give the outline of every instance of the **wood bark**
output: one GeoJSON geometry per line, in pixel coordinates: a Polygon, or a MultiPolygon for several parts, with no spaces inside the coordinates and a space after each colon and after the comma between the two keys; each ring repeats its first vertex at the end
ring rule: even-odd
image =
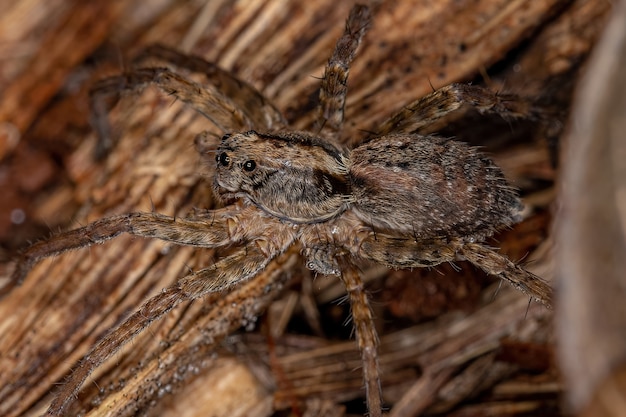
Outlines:
{"type": "MultiPolygon", "coordinates": [[[[93,158],[96,139],[88,124],[87,91],[96,79],[125,70],[140,49],[156,41],[197,54],[229,70],[270,97],[296,127],[305,128],[312,123],[319,79],[353,2],[319,1],[175,1],[131,2],[36,0],[0,5],[0,182],[3,194],[0,206],[0,283],[11,272],[14,249],[59,228],[70,228],[110,215],[139,210],[181,215],[214,206],[209,168],[202,165],[192,146],[194,134],[212,127],[206,119],[152,89],[123,99],[110,115],[119,143],[103,162],[93,158]]],[[[526,259],[529,270],[551,280],[550,206],[554,203],[555,152],[568,111],[573,85],[610,11],[609,1],[575,0],[509,1],[505,0],[382,2],[349,76],[345,135],[358,142],[363,133],[409,101],[453,81],[471,81],[534,98],[555,118],[547,127],[464,115],[434,129],[486,147],[521,191],[529,208],[524,222],[498,236],[496,244],[514,260],[526,259]]],[[[167,415],[263,416],[289,408],[303,415],[363,414],[359,356],[342,307],[332,302],[345,294],[336,278],[312,278],[295,254],[287,254],[274,269],[230,294],[184,305],[153,325],[87,380],[70,412],[96,416],[167,415]],[[249,309],[244,333],[232,328],[243,304],[249,309]],[[206,336],[217,327],[220,338],[206,336]]],[[[364,270],[379,324],[383,389],[391,415],[563,415],[559,399],[564,389],[551,359],[553,352],[552,313],[508,288],[500,289],[467,264],[415,271],[364,270]]],[[[188,272],[213,262],[219,254],[124,236],[101,246],[69,253],[37,265],[23,285],[0,302],[0,416],[29,416],[43,413],[59,383],[96,340],[148,298],[188,272]]]]}

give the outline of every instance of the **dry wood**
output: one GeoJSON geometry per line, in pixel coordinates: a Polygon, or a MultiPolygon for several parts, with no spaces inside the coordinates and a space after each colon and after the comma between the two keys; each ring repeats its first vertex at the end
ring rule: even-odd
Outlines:
{"type": "MultiPolygon", "coordinates": [[[[140,47],[156,41],[187,48],[235,73],[269,95],[298,127],[308,127],[316,117],[310,110],[324,65],[352,3],[323,0],[312,2],[188,2],[160,1],[150,11],[143,5],[116,6],[117,2],[57,2],[58,12],[48,22],[40,17],[49,2],[18,2],[0,15],[9,16],[28,3],[21,28],[2,24],[1,39],[10,45],[30,33],[42,33],[41,38],[31,38],[26,54],[2,62],[15,67],[2,73],[1,120],[8,146],[2,155],[2,190],[13,197],[2,201],[2,214],[19,208],[42,224],[71,227],[112,214],[144,209],[183,216],[194,207],[207,208],[212,205],[211,185],[200,177],[205,170],[191,146],[194,134],[210,127],[205,120],[154,91],[125,99],[111,117],[121,139],[109,158],[99,164],[92,158],[96,138],[86,127],[85,91],[98,73],[78,64],[90,57],[109,57],[109,67],[119,70],[140,47]],[[64,174],[53,170],[29,189],[22,183],[31,173],[22,169],[29,164],[43,168],[43,161],[60,161],[64,174]],[[105,38],[115,43],[115,53],[93,55],[105,38]],[[90,22],[99,30],[79,31],[90,22]],[[71,94],[72,80],[79,86],[77,95],[71,94]]],[[[518,93],[550,92],[546,85],[563,75],[573,78],[593,43],[609,4],[602,1],[419,1],[382,3],[350,76],[346,136],[357,138],[405,102],[450,82],[475,78],[520,45],[526,44],[503,68],[498,68],[490,84],[518,93]]],[[[241,366],[241,359],[264,354],[253,342],[237,359],[213,359],[212,342],[202,335],[208,325],[232,327],[233,300],[247,300],[248,293],[265,289],[261,280],[221,300],[209,299],[179,308],[152,327],[115,358],[101,366],[85,386],[73,411],[89,410],[90,415],[184,415],[238,415],[231,409],[217,407],[215,398],[240,399],[240,415],[267,415],[276,407],[288,407],[299,400],[323,397],[332,404],[363,396],[358,354],[354,340],[339,344],[318,340],[328,352],[344,352],[351,360],[333,354],[289,353],[289,345],[279,337],[276,347],[279,367],[275,370],[262,362],[254,379],[241,366]],[[281,371],[293,389],[276,389],[281,371]],[[303,382],[308,369],[329,370],[303,382]],[[256,386],[255,396],[246,396],[250,386],[256,386]],[[332,383],[322,378],[344,378],[332,383]]],[[[192,269],[212,263],[213,253],[122,237],[117,241],[42,263],[23,285],[0,303],[0,415],[38,415],[51,399],[50,392],[97,339],[145,300],[192,269]]],[[[559,384],[551,370],[544,370],[553,404],[539,400],[545,393],[517,390],[499,398],[497,381],[525,374],[518,364],[504,366],[496,354],[502,337],[551,345],[545,310],[534,304],[526,315],[526,298],[509,290],[500,292],[492,303],[472,302],[463,315],[450,314],[429,323],[395,332],[393,321],[380,321],[383,393],[389,405],[399,404],[397,413],[435,413],[450,410],[462,415],[500,410],[502,416],[554,407],[559,384]],[[478,392],[489,393],[483,403],[463,404],[478,392]],[[443,389],[424,383],[432,378],[443,389]],[[419,404],[408,396],[420,392],[419,404]]],[[[539,189],[528,178],[555,179],[544,145],[528,141],[494,156],[505,161],[506,174],[529,192],[539,189]]],[[[278,271],[268,271],[264,278],[274,283],[266,297],[277,294],[285,279],[309,279],[289,255],[278,271]]],[[[545,229],[527,243],[516,243],[515,232],[501,240],[511,258],[520,259],[544,237],[545,229]]],[[[431,281],[450,288],[459,280],[482,280],[464,264],[464,273],[430,271],[431,281]]],[[[327,320],[338,308],[321,304],[324,331],[342,327],[327,320]]],[[[550,279],[544,258],[530,269],[550,279]]],[[[552,201],[535,193],[536,209],[542,210],[552,201]]],[[[331,405],[310,404],[310,413],[321,413],[331,405]]],[[[259,299],[249,311],[261,310],[270,299],[259,299]]],[[[374,302],[375,315],[382,319],[389,313],[374,302]]],[[[317,278],[314,287],[337,282],[317,278]]],[[[403,276],[412,282],[427,271],[403,276]]],[[[494,289],[484,291],[481,298],[489,302],[494,289]]],[[[10,263],[1,264],[2,277],[11,269],[10,263]]],[[[564,95],[556,106],[567,106],[569,95],[564,95]]],[[[16,235],[22,232],[14,225],[5,227],[16,235]]],[[[384,286],[379,274],[372,288],[384,286]]],[[[250,312],[248,327],[253,329],[255,320],[250,312]]],[[[504,124],[503,136],[515,130],[504,124]]]]}

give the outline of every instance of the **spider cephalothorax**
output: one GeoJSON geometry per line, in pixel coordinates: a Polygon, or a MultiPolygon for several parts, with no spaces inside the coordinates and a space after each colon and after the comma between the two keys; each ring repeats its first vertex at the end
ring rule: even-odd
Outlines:
{"type": "Polygon", "coordinates": [[[244,197],[269,214],[293,223],[312,223],[325,221],[338,215],[345,210],[351,200],[349,170],[349,159],[346,151],[337,145],[305,132],[288,132],[277,134],[263,134],[251,131],[244,133],[224,136],[216,154],[217,167],[215,181],[219,193],[229,196],[244,197]]]}
{"type": "MultiPolygon", "coordinates": [[[[490,160],[470,146],[452,140],[418,134],[419,128],[455,109],[462,100],[484,112],[496,112],[508,117],[531,117],[534,109],[514,96],[493,94],[479,87],[451,85],[434,92],[426,98],[407,105],[389,119],[363,143],[349,150],[338,138],[341,131],[349,65],[370,22],[369,8],[355,5],[324,74],[320,94],[318,129],[314,132],[290,130],[275,106],[257,90],[211,63],[160,47],[150,48],[147,53],[197,71],[203,70],[211,84],[198,84],[166,68],[144,68],[101,81],[93,92],[96,127],[105,140],[108,130],[99,97],[152,84],[192,105],[225,133],[216,149],[207,150],[207,134],[198,135],[196,146],[216,167],[214,184],[218,194],[232,204],[188,218],[178,218],[152,213],[132,213],[101,219],[82,228],[61,233],[26,249],[17,261],[11,285],[18,285],[26,276],[30,267],[41,258],[102,242],[124,233],[206,248],[233,246],[230,253],[210,266],[191,273],[152,298],[96,344],[70,376],[47,412],[52,415],[62,414],[90,373],[137,333],[182,302],[229,289],[260,274],[295,246],[306,257],[306,265],[317,272],[338,275],[344,283],[352,305],[353,319],[362,356],[370,416],[380,416],[382,407],[376,355],[377,337],[356,264],[361,259],[396,268],[428,266],[465,259],[491,274],[499,277],[549,306],[551,290],[544,282],[481,243],[482,239],[520,219],[521,203],[514,189],[507,184],[500,169],[490,160]],[[425,111],[425,107],[436,105],[436,111],[425,111]]],[[[104,140],[103,150],[111,144],[104,140]]]]}

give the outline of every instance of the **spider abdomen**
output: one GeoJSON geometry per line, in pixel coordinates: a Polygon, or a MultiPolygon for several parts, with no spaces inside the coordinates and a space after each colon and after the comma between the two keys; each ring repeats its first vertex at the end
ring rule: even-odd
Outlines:
{"type": "Polygon", "coordinates": [[[496,229],[517,222],[522,205],[515,190],[507,183],[501,170],[491,160],[464,143],[438,137],[414,135],[390,135],[374,139],[354,149],[351,154],[350,178],[354,202],[353,209],[362,221],[372,225],[375,229],[396,231],[420,239],[436,237],[461,237],[470,240],[482,239],[494,233],[496,229]]]}

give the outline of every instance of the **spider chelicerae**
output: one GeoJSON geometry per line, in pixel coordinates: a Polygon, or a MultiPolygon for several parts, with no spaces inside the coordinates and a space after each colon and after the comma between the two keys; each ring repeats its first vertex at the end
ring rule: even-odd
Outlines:
{"type": "Polygon", "coordinates": [[[21,254],[5,293],[23,281],[32,265],[42,258],[103,242],[122,233],[161,239],[178,244],[209,248],[232,246],[236,249],[209,267],[191,273],[152,298],[96,344],[69,377],[48,410],[49,415],[62,415],[89,374],[136,334],[182,302],[225,291],[264,272],[283,253],[299,248],[309,268],[321,274],[338,275],[345,285],[351,303],[354,326],[362,358],[368,408],[371,416],[381,416],[382,402],[376,353],[377,337],[357,266],[358,260],[368,260],[396,268],[427,267],[463,259],[508,282],[543,303],[550,305],[550,289],[544,282],[482,243],[497,230],[519,221],[522,206],[515,190],[507,183],[500,169],[489,159],[464,143],[434,136],[419,135],[420,130],[466,103],[483,112],[494,112],[510,118],[534,118],[534,108],[525,101],[509,95],[498,95],[479,87],[453,84],[407,105],[377,128],[364,142],[351,149],[340,141],[349,68],[371,19],[369,8],[355,5],[347,20],[346,27],[327,65],[320,87],[317,130],[307,132],[291,130],[277,108],[256,89],[208,62],[161,47],[150,48],[145,53],[204,74],[211,83],[199,84],[167,68],[144,68],[100,81],[93,90],[94,124],[101,138],[101,155],[112,146],[106,120],[107,105],[102,97],[152,84],[193,106],[225,133],[217,146],[211,133],[201,133],[196,138],[196,149],[216,166],[214,182],[216,192],[230,205],[186,218],[176,218],[155,213],[132,213],[103,219],[34,244],[21,254]]]}

